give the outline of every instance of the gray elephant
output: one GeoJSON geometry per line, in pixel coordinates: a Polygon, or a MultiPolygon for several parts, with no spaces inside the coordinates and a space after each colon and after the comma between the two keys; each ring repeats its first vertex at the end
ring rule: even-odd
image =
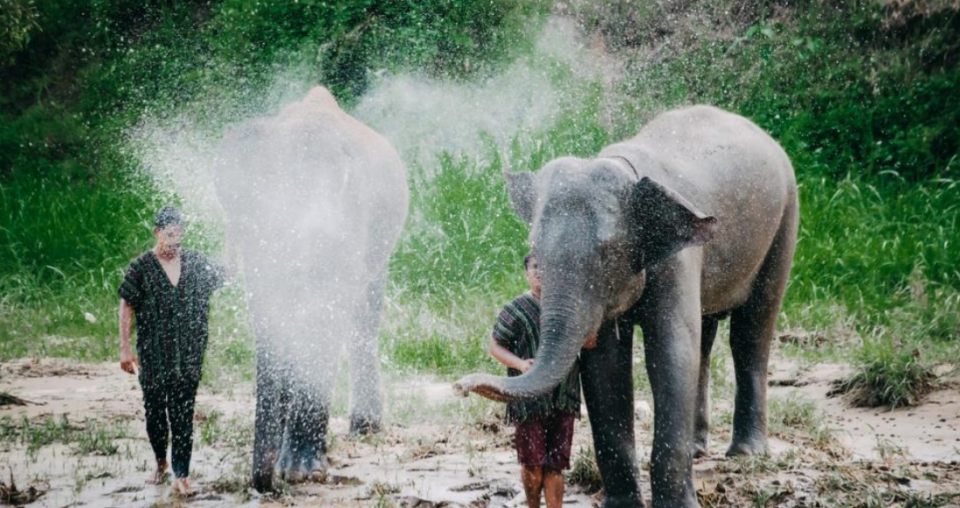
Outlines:
{"type": "Polygon", "coordinates": [[[253,482],[258,491],[273,490],[276,469],[288,481],[299,481],[324,468],[331,396],[342,349],[349,346],[351,371],[351,432],[377,431],[382,421],[378,371],[378,335],[383,293],[389,258],[405,222],[409,200],[405,166],[388,141],[341,110],[331,93],[318,86],[300,101],[287,106],[277,116],[249,121],[230,130],[223,141],[215,162],[217,194],[227,219],[229,240],[242,256],[244,278],[257,339],[257,395],[253,482]]]}
{"type": "Polygon", "coordinates": [[[457,382],[455,388],[505,402],[549,392],[569,370],[588,335],[599,330],[598,348],[581,354],[582,381],[605,495],[604,508],[642,506],[633,425],[632,349],[634,325],[642,327],[646,363],[654,398],[654,442],[651,461],[653,507],[686,508],[698,506],[692,475],[693,456],[705,453],[707,440],[709,356],[720,319],[731,315],[731,346],[737,379],[732,443],[727,455],[755,454],[766,452],[766,393],[769,350],[794,253],[799,213],[796,182],[791,163],[779,144],[749,120],[713,107],[696,106],[660,114],[630,140],[607,147],[593,160],[568,157],[552,160],[538,174],[507,174],[509,193],[518,215],[531,226],[530,242],[540,261],[542,280],[542,344],[531,371],[511,379],[476,373],[457,382]]]}

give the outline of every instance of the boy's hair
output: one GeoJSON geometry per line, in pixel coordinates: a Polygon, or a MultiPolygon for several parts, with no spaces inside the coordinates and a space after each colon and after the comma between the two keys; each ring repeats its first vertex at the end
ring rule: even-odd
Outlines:
{"type": "Polygon", "coordinates": [[[525,269],[529,269],[530,265],[530,262],[535,259],[536,259],[536,257],[533,252],[529,252],[529,253],[525,255],[524,260],[523,259],[525,269]]]}
{"type": "Polygon", "coordinates": [[[171,225],[183,225],[184,220],[180,211],[175,206],[167,205],[160,209],[155,216],[154,223],[154,227],[157,229],[163,229],[171,225]]]}

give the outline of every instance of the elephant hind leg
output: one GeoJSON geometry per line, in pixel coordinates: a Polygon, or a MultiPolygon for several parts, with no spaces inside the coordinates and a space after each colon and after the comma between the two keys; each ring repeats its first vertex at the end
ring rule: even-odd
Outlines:
{"type": "Polygon", "coordinates": [[[382,405],[379,382],[379,333],[384,287],[384,274],[380,274],[368,287],[366,293],[359,303],[355,318],[356,335],[350,345],[351,363],[351,408],[350,431],[352,435],[358,435],[379,432],[381,425],[382,405]]]}
{"type": "Polygon", "coordinates": [[[695,417],[695,431],[694,454],[695,458],[708,456],[709,421],[710,415],[709,386],[710,380],[710,356],[717,332],[719,320],[716,316],[706,316],[702,318],[701,333],[701,349],[698,386],[697,393],[697,403],[695,417]]]}
{"type": "Polygon", "coordinates": [[[727,456],[761,454],[767,452],[767,373],[770,349],[795,250],[798,210],[795,197],[786,211],[779,231],[757,276],[751,296],[745,304],[733,311],[731,319],[731,348],[734,361],[736,378],[736,392],[732,443],[727,452],[727,456]]]}
{"type": "MultiPolygon", "coordinates": [[[[285,398],[280,375],[276,368],[277,360],[275,351],[271,351],[264,343],[258,343],[256,412],[255,421],[255,438],[252,471],[252,484],[257,491],[263,493],[275,490],[274,471],[278,461],[285,419],[285,398]]],[[[258,334],[258,340],[263,341],[263,334],[258,334]]]]}

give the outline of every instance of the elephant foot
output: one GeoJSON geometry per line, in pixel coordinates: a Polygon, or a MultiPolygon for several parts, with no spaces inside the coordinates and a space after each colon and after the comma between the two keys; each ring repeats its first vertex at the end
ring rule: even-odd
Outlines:
{"type": "Polygon", "coordinates": [[[766,437],[762,435],[753,437],[741,438],[735,437],[726,453],[727,457],[759,455],[766,455],[768,452],[768,446],[766,437]]]}
{"type": "Polygon", "coordinates": [[[655,498],[652,503],[652,508],[701,508],[695,496],[693,496],[680,500],[669,500],[657,501],[655,498]]]}
{"type": "Polygon", "coordinates": [[[599,508],[644,508],[645,506],[642,498],[638,496],[621,496],[615,497],[609,496],[605,496],[599,508]]]}
{"type": "Polygon", "coordinates": [[[321,481],[325,475],[328,467],[328,463],[323,450],[314,446],[303,446],[296,449],[286,449],[282,454],[278,464],[279,472],[282,479],[290,484],[302,483],[309,481],[321,481]]]}
{"type": "Polygon", "coordinates": [[[709,454],[708,447],[708,443],[706,439],[697,439],[694,445],[693,450],[693,458],[697,459],[707,457],[709,454]]]}
{"type": "Polygon", "coordinates": [[[322,481],[326,473],[328,465],[325,458],[320,458],[310,457],[292,461],[287,464],[281,466],[280,471],[281,476],[287,483],[292,484],[302,483],[312,481],[322,481]]]}
{"type": "Polygon", "coordinates": [[[273,468],[271,467],[268,471],[264,469],[256,470],[253,472],[252,479],[252,484],[256,491],[262,494],[273,492],[274,490],[273,468]]]}
{"type": "Polygon", "coordinates": [[[366,416],[352,415],[350,425],[350,434],[355,437],[358,436],[379,433],[381,429],[380,421],[379,417],[373,416],[366,416]]]}
{"type": "Polygon", "coordinates": [[[277,463],[277,455],[276,450],[263,450],[263,446],[255,448],[252,472],[252,485],[259,493],[264,494],[276,491],[277,487],[274,476],[277,463]]]}

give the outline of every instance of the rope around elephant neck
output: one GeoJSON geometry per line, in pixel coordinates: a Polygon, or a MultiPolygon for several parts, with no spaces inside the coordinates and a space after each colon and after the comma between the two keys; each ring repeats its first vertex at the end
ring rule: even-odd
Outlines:
{"type": "Polygon", "coordinates": [[[637,170],[630,160],[623,156],[617,155],[613,155],[606,157],[612,159],[618,159],[624,162],[632,171],[638,181],[641,179],[639,174],[637,170]]]}

